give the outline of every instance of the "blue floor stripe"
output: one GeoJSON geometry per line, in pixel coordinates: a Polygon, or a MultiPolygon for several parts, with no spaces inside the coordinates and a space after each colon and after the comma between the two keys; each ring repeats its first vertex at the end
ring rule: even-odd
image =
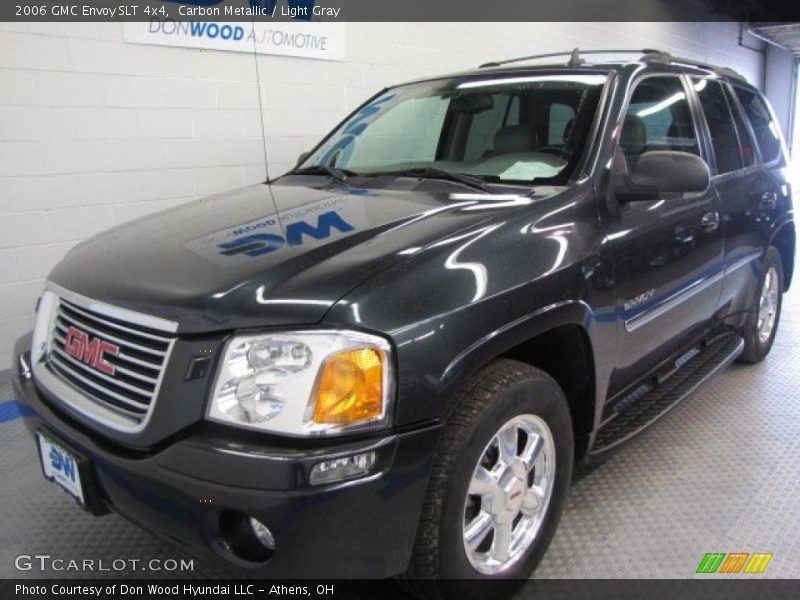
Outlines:
{"type": "Polygon", "coordinates": [[[0,402],[0,423],[11,421],[21,417],[26,417],[34,414],[32,410],[26,406],[11,399],[10,401],[0,402]]]}

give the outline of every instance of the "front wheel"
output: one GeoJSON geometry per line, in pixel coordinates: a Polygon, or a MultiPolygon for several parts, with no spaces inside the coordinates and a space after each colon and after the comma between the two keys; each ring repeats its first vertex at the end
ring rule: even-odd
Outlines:
{"type": "Polygon", "coordinates": [[[745,345],[738,361],[753,364],[759,362],[768,354],[773,344],[779,322],[782,305],[783,275],[782,263],[780,255],[776,248],[770,246],[766,253],[763,266],[763,271],[744,326],[742,330],[745,345]]]}
{"type": "Polygon", "coordinates": [[[410,571],[411,576],[437,578],[437,595],[462,598],[485,597],[491,591],[506,593],[505,586],[477,587],[464,580],[477,578],[503,581],[509,585],[530,575],[542,557],[551,539],[563,508],[571,476],[573,459],[573,434],[568,404],[561,389],[551,377],[536,368],[512,360],[500,360],[487,367],[469,382],[446,424],[438,447],[410,571]]]}

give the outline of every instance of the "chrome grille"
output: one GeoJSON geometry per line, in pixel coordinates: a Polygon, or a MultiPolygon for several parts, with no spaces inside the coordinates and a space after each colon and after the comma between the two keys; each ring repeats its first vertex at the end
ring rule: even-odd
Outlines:
{"type": "Polygon", "coordinates": [[[112,412],[130,427],[141,426],[148,415],[156,398],[167,359],[175,338],[162,332],[98,313],[62,298],[57,299],[47,346],[47,367],[56,376],[78,390],[94,404],[100,413],[112,412]],[[109,343],[116,347],[116,353],[107,353],[101,357],[113,370],[111,374],[91,365],[90,354],[70,353],[66,348],[71,327],[87,335],[87,339],[97,340],[109,343]]]}

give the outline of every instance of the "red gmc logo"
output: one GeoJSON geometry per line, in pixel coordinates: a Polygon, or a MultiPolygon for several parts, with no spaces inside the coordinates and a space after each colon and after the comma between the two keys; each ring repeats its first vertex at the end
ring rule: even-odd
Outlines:
{"type": "Polygon", "coordinates": [[[91,339],[88,334],[74,327],[69,327],[65,338],[64,349],[69,355],[81,361],[102,372],[113,376],[115,373],[115,367],[103,359],[106,354],[116,356],[119,354],[119,347],[115,345],[97,338],[91,339]]]}

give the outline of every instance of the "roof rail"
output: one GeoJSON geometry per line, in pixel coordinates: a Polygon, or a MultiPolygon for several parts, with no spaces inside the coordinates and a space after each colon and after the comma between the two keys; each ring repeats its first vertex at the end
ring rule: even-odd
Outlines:
{"type": "Polygon", "coordinates": [[[678,63],[696,67],[712,71],[720,75],[726,76],[746,82],[746,78],[735,70],[728,67],[719,66],[688,58],[676,56],[670,54],[666,52],[650,52],[640,59],[645,62],[655,62],[673,64],[678,63]]]}
{"type": "Polygon", "coordinates": [[[569,52],[558,52],[526,56],[481,64],[478,68],[485,68],[494,67],[517,62],[538,59],[565,56],[569,56],[570,60],[567,62],[567,66],[578,66],[583,63],[579,55],[594,54],[635,54],[648,56],[654,54],[668,56],[668,54],[659,50],[651,49],[620,49],[598,50],[585,50],[581,51],[578,47],[569,52]]]}
{"type": "Polygon", "coordinates": [[[485,68],[501,66],[507,64],[545,58],[566,56],[570,57],[565,66],[576,67],[584,63],[580,55],[599,54],[638,54],[641,62],[656,62],[668,64],[673,63],[680,63],[713,71],[719,74],[744,81],[747,81],[741,74],[731,68],[714,65],[683,57],[674,56],[667,52],[655,49],[634,49],[582,50],[576,48],[570,52],[559,52],[533,55],[481,64],[478,68],[485,68]]]}

